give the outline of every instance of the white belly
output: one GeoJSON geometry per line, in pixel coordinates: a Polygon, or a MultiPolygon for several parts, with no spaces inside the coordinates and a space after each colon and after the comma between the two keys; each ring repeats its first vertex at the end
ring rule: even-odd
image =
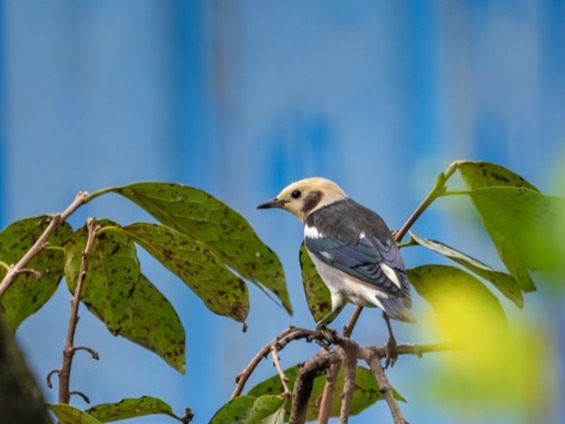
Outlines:
{"type": "Polygon", "coordinates": [[[342,305],[343,301],[347,301],[356,305],[366,307],[377,307],[384,309],[378,299],[379,296],[387,298],[388,295],[379,290],[359,281],[343,272],[331,267],[320,260],[314,255],[308,252],[320,276],[330,291],[332,302],[332,310],[336,310],[342,305]]]}

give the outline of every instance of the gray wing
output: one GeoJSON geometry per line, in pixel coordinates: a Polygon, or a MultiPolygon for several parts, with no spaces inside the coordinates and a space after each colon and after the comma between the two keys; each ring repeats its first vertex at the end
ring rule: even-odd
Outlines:
{"type": "Polygon", "coordinates": [[[398,297],[409,297],[409,286],[404,266],[398,248],[390,236],[382,241],[366,232],[364,237],[358,237],[356,241],[352,240],[345,240],[337,234],[325,234],[329,228],[323,233],[323,237],[313,238],[304,237],[307,249],[323,262],[388,294],[398,297]],[[388,276],[385,272],[386,266],[390,270],[388,276]],[[393,280],[395,275],[397,284],[393,280]],[[389,276],[392,270],[392,278],[389,276]]]}

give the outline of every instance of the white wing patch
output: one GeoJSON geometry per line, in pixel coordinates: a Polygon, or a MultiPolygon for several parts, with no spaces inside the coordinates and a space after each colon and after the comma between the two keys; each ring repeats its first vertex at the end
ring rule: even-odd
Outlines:
{"type": "Polygon", "coordinates": [[[389,266],[384,263],[381,263],[380,266],[382,270],[385,274],[397,287],[401,289],[401,284],[395,271],[389,266]]]}
{"type": "Polygon", "coordinates": [[[366,235],[364,231],[362,231],[359,236],[359,239],[363,239],[366,238],[366,235]]]}
{"type": "Polygon", "coordinates": [[[323,234],[318,231],[316,227],[311,227],[307,225],[305,225],[304,230],[304,235],[306,238],[315,239],[323,238],[324,236],[323,234]]]}

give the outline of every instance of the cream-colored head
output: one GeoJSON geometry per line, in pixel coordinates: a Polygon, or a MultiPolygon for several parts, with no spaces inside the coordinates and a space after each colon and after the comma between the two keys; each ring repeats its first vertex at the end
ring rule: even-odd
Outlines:
{"type": "Polygon", "coordinates": [[[322,207],[347,198],[347,196],[341,188],[333,182],[324,178],[318,177],[314,177],[305,179],[292,183],[280,192],[275,199],[261,204],[257,207],[260,209],[273,208],[282,208],[292,213],[304,222],[310,213],[322,207]]]}

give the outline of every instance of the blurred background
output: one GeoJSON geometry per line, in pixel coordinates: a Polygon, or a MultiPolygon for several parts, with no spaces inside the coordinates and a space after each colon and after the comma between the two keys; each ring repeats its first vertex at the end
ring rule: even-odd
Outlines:
{"type": "MultiPolygon", "coordinates": [[[[111,334],[83,308],[76,344],[87,344],[101,353],[99,363],[77,354],[71,388],[85,392],[94,404],[147,394],[165,399],[181,416],[186,406],[196,412],[195,422],[206,422],[229,397],[236,376],[256,351],[288,325],[313,326],[304,299],[297,257],[302,231],[298,221],[286,213],[255,211],[256,204],[273,197],[292,180],[320,174],[336,181],[355,199],[379,212],[392,228],[399,228],[450,162],[457,159],[493,161],[512,169],[546,192],[565,195],[557,180],[565,148],[565,1],[384,1],[142,0],[0,1],[0,227],[23,217],[63,210],[78,191],[150,180],[174,181],[200,187],[222,199],[248,219],[265,242],[278,253],[284,265],[295,313],[291,318],[253,287],[248,332],[228,319],[212,315],[184,285],[142,252],[142,268],[178,310],[187,332],[187,373],[181,376],[153,354],[111,334]]],[[[563,399],[564,298],[540,281],[538,293],[527,295],[523,311],[501,298],[509,317],[521,317],[551,340],[549,363],[539,376],[544,404],[534,410],[479,407],[461,408],[456,403],[444,402],[430,390],[442,365],[437,355],[403,359],[388,373],[392,384],[409,402],[401,407],[410,422],[561,422],[565,414],[563,399]]],[[[50,402],[56,402],[56,390],[48,390],[43,382],[47,372],[60,366],[71,297],[63,283],[52,300],[19,328],[18,339],[50,402]]],[[[467,199],[440,199],[416,225],[416,233],[445,241],[494,266],[501,267],[467,199]]],[[[123,223],[151,220],[143,211],[110,194],[81,209],[70,221],[77,228],[88,216],[109,217],[123,223]]],[[[381,344],[387,339],[384,325],[377,311],[365,311],[354,336],[363,344],[381,344]]],[[[395,324],[398,342],[431,342],[418,325],[395,324]]],[[[316,349],[298,344],[280,353],[285,368],[308,358],[316,349]]],[[[356,423],[389,421],[390,412],[382,402],[350,421],[356,423]]],[[[404,252],[408,267],[441,259],[414,247],[404,252]]],[[[276,372],[268,360],[261,365],[247,388],[276,372]]],[[[334,325],[340,329],[354,309],[348,306],[334,325]]],[[[415,298],[416,313],[428,310],[424,300],[415,298]]],[[[173,422],[153,417],[134,422],[173,422]]]]}

